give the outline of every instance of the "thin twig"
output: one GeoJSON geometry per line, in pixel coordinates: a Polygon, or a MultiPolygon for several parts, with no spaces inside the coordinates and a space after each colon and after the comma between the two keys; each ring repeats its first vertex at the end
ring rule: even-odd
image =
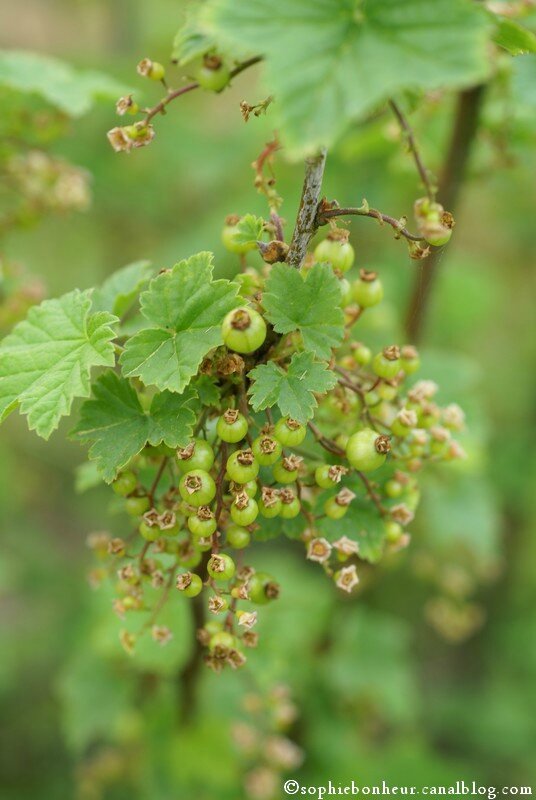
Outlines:
{"type": "Polygon", "coordinates": [[[347,207],[336,207],[328,209],[323,209],[318,213],[317,223],[319,226],[324,225],[331,219],[342,216],[354,215],[368,217],[376,219],[382,224],[386,223],[394,229],[398,239],[401,235],[409,241],[421,242],[423,237],[412,233],[402,224],[400,220],[374,209],[369,208],[347,207]]]}
{"type": "Polygon", "coordinates": [[[409,149],[412,155],[423,185],[430,200],[435,201],[436,190],[431,178],[431,174],[424,164],[412,129],[404,114],[395,101],[390,100],[389,104],[406,136],[409,149]]]}
{"type": "Polygon", "coordinates": [[[317,217],[321,189],[327,154],[326,148],[322,148],[319,154],[306,160],[306,167],[301,199],[291,244],[287,257],[287,263],[293,267],[300,268],[306,256],[308,245],[318,226],[317,217]]]}

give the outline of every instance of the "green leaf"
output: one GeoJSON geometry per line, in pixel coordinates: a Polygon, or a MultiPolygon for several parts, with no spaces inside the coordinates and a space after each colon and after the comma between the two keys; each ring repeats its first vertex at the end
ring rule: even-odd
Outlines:
{"type": "Polygon", "coordinates": [[[148,412],[144,412],[136,394],[129,382],[111,370],[100,376],[92,388],[94,397],[84,403],[80,412],[80,420],[72,432],[72,436],[80,441],[92,442],[89,452],[90,459],[95,459],[106,482],[112,481],[120,470],[148,443],[154,446],[164,443],[173,448],[186,445],[191,437],[196,418],[193,408],[197,399],[196,393],[189,386],[182,395],[165,392],[155,395],[148,412]]]}
{"type": "Polygon", "coordinates": [[[497,20],[497,26],[493,38],[496,44],[509,52],[512,56],[516,56],[531,53],[536,53],[536,35],[528,29],[511,20],[504,18],[497,20]]]}
{"type": "Polygon", "coordinates": [[[200,403],[204,406],[210,407],[217,405],[220,399],[220,392],[214,378],[208,375],[200,375],[191,384],[195,390],[199,398],[200,403]]]}
{"type": "Polygon", "coordinates": [[[184,66],[199,58],[215,47],[214,39],[202,31],[197,22],[194,15],[191,15],[178,30],[173,41],[172,56],[172,60],[180,66],[184,66]]]}
{"type": "Polygon", "coordinates": [[[36,53],[12,50],[0,51],[0,85],[26,93],[36,94],[62,112],[72,117],[78,117],[88,112],[98,99],[114,99],[127,92],[127,88],[108,75],[95,71],[85,71],[77,70],[65,63],[52,57],[36,53]]]}
{"type": "Polygon", "coordinates": [[[138,376],[145,384],[180,393],[196,373],[203,358],[212,349],[222,343],[221,324],[226,314],[240,303],[237,297],[238,285],[225,280],[212,281],[212,253],[202,252],[176,264],[171,270],[164,272],[151,281],[149,289],[141,295],[141,311],[146,320],[154,326],[140,331],[127,341],[120,360],[125,376],[138,376]]]}
{"type": "Polygon", "coordinates": [[[284,416],[290,416],[304,423],[312,417],[317,404],[314,394],[323,394],[334,386],[337,381],[335,374],[329,370],[326,364],[315,362],[312,353],[305,353],[294,354],[286,372],[273,362],[258,366],[249,373],[249,377],[255,381],[251,389],[251,404],[256,412],[277,405],[284,416]]]}
{"type": "Polygon", "coordinates": [[[0,345],[0,422],[19,404],[21,412],[27,415],[29,428],[46,439],[58,425],[60,418],[69,414],[74,397],[88,397],[90,392],[90,371],[93,366],[112,366],[115,360],[112,339],[116,336],[112,326],[118,319],[105,311],[91,314],[91,291],[82,292],[76,290],[58,299],[48,300],[30,309],[26,320],[19,323],[0,345]]]}
{"type": "Polygon", "coordinates": [[[392,95],[404,89],[431,89],[466,86],[483,79],[488,74],[487,40],[491,24],[485,12],[468,0],[356,0],[249,0],[212,0],[206,7],[203,17],[206,30],[225,45],[233,45],[240,55],[263,54],[266,58],[265,70],[267,90],[277,97],[275,127],[280,129],[291,156],[298,157],[315,152],[321,145],[330,146],[353,120],[369,112],[392,95]]]}
{"type": "Polygon", "coordinates": [[[358,496],[351,503],[345,516],[338,520],[333,520],[327,517],[320,519],[318,523],[318,529],[328,540],[332,541],[341,537],[345,536],[358,542],[359,546],[359,556],[371,563],[377,563],[382,557],[385,538],[384,524],[376,508],[372,507],[369,500],[358,496]]]}
{"type": "Polygon", "coordinates": [[[310,350],[322,359],[330,359],[331,349],[340,345],[344,335],[344,317],[341,307],[341,295],[340,284],[329,264],[317,264],[309,272],[304,279],[298,270],[285,264],[278,264],[273,267],[267,282],[262,302],[267,317],[278,333],[289,333],[298,329],[302,336],[305,350],[310,350]]]}
{"type": "Polygon", "coordinates": [[[100,288],[95,289],[92,298],[92,311],[108,311],[120,317],[129,309],[140,291],[149,282],[153,271],[149,261],[143,260],[128,265],[116,271],[106,279],[100,288]]]}
{"type": "Polygon", "coordinates": [[[236,231],[233,237],[234,241],[239,244],[244,245],[255,243],[260,239],[263,231],[264,223],[263,219],[250,214],[246,214],[239,221],[236,226],[236,231]]]}

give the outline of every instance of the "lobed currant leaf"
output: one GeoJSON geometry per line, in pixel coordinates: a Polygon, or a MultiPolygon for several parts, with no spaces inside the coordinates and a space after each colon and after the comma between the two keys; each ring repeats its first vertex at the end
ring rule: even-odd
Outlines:
{"type": "Polygon", "coordinates": [[[239,55],[263,54],[266,60],[266,81],[269,91],[277,96],[276,123],[292,156],[298,158],[316,151],[319,146],[330,146],[353,120],[374,109],[391,95],[405,89],[431,89],[466,86],[483,79],[488,73],[487,40],[491,25],[484,11],[469,0],[404,0],[317,0],[251,0],[241,3],[231,0],[211,0],[202,13],[206,30],[225,46],[234,46],[239,55]]]}
{"type": "Polygon", "coordinates": [[[142,314],[153,327],[144,328],[127,340],[120,360],[125,377],[137,376],[147,385],[154,385],[159,389],[181,393],[196,373],[202,360],[210,350],[222,343],[221,326],[225,315],[233,308],[239,305],[238,293],[239,285],[225,280],[212,281],[212,253],[202,252],[176,264],[173,268],[162,273],[152,280],[147,291],[142,293],[140,300],[142,314]]]}
{"type": "Polygon", "coordinates": [[[149,261],[141,260],[130,264],[118,270],[108,277],[99,288],[95,289],[92,296],[92,311],[108,311],[120,317],[126,313],[132,305],[139,292],[146,286],[153,274],[153,270],[149,261]]]}
{"type": "Polygon", "coordinates": [[[335,374],[329,370],[326,364],[314,361],[312,353],[303,352],[298,354],[294,354],[286,372],[273,362],[257,366],[248,375],[255,381],[250,391],[252,408],[257,411],[277,405],[283,416],[289,416],[304,424],[311,418],[317,405],[315,394],[322,394],[333,388],[337,381],[335,374]]]}
{"type": "Polygon", "coordinates": [[[235,230],[233,234],[233,238],[236,244],[245,245],[252,244],[258,241],[261,237],[263,231],[264,223],[263,219],[250,214],[247,214],[242,217],[236,225],[235,230]]]}
{"type": "Polygon", "coordinates": [[[72,438],[85,442],[91,442],[89,457],[97,462],[99,470],[106,481],[111,482],[120,470],[148,443],[155,446],[163,443],[172,448],[186,445],[191,438],[196,420],[194,409],[197,403],[197,395],[190,386],[180,395],[168,391],[154,396],[148,413],[143,410],[136,393],[127,380],[119,376],[113,371],[108,371],[99,377],[92,388],[93,397],[84,402],[80,411],[80,420],[71,433],[72,438]]]}
{"type": "Polygon", "coordinates": [[[298,330],[302,336],[304,348],[311,351],[322,359],[330,359],[332,348],[341,345],[344,334],[344,317],[341,307],[341,296],[340,283],[328,264],[316,264],[304,278],[298,270],[285,264],[278,264],[273,267],[267,282],[262,301],[266,316],[278,333],[286,334],[298,330]]]}
{"type": "Polygon", "coordinates": [[[218,405],[220,398],[220,392],[214,378],[208,375],[200,375],[192,381],[191,385],[195,390],[199,398],[200,403],[204,406],[209,407],[213,407],[218,405]]]}
{"type": "Polygon", "coordinates": [[[22,413],[27,415],[29,428],[46,439],[58,425],[61,416],[69,415],[74,397],[88,397],[90,392],[90,370],[96,366],[112,366],[115,361],[113,339],[115,335],[113,325],[118,321],[116,317],[106,312],[91,313],[91,291],[76,290],[56,299],[48,300],[30,309],[26,320],[19,323],[0,345],[0,420],[4,419],[18,404],[22,413]]]}

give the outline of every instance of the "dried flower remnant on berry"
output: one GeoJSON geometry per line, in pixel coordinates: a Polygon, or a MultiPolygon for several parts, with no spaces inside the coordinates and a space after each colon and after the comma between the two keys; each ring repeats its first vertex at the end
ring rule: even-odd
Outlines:
{"type": "Polygon", "coordinates": [[[154,641],[163,646],[167,645],[173,638],[173,635],[170,629],[166,626],[154,625],[151,630],[151,634],[154,641]]]}
{"type": "Polygon", "coordinates": [[[354,555],[358,554],[359,550],[359,546],[357,542],[345,536],[341,536],[338,540],[334,541],[332,546],[336,551],[342,555],[347,556],[354,555]]]}
{"type": "Polygon", "coordinates": [[[390,511],[391,518],[402,525],[406,525],[413,521],[414,517],[414,513],[403,503],[393,506],[390,511]]]}
{"type": "Polygon", "coordinates": [[[309,542],[307,552],[307,559],[321,563],[325,563],[329,558],[331,554],[332,548],[329,542],[324,538],[314,538],[309,542]]]}
{"type": "Polygon", "coordinates": [[[242,626],[248,630],[256,625],[258,616],[257,612],[249,612],[243,611],[238,613],[238,625],[242,626]]]}
{"type": "Polygon", "coordinates": [[[353,564],[343,568],[336,573],[336,580],[335,580],[337,587],[349,593],[351,593],[354,587],[358,584],[359,580],[356,568],[353,564]]]}

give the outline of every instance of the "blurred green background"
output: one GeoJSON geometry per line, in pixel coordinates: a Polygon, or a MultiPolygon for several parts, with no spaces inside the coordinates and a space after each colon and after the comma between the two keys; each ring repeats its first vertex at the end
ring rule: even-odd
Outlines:
{"type": "MultiPolygon", "coordinates": [[[[114,511],[107,489],[75,494],[73,472],[84,454],[58,432],[47,444],[31,435],[17,414],[3,426],[0,443],[0,717],[0,797],[4,800],[76,798],[222,800],[279,797],[282,773],[308,784],[349,780],[428,784],[472,779],[491,785],[536,785],[536,591],[534,385],[534,126],[536,98],[524,56],[512,63],[508,59],[486,96],[482,122],[457,217],[456,234],[442,258],[422,343],[423,375],[441,383],[440,401],[458,402],[467,411],[466,462],[425,477],[411,548],[364,571],[360,594],[344,601],[291,541],[259,544],[253,560],[269,564],[285,588],[282,598],[261,615],[262,646],[242,673],[218,676],[203,673],[199,708],[188,724],[180,721],[181,690],[176,677],[188,656],[192,625],[181,601],[171,607],[175,640],[168,650],[149,647],[133,661],[123,654],[116,639],[120,623],[110,611],[110,597],[87,586],[91,558],[84,541],[90,531],[106,529],[120,535],[126,521],[114,511]],[[268,755],[268,741],[281,729],[302,750],[268,755]]],[[[237,105],[263,99],[254,72],[242,75],[221,97],[192,92],[157,122],[157,140],[129,156],[113,154],[104,134],[117,123],[113,100],[100,103],[78,121],[63,121],[45,149],[87,170],[92,198],[87,210],[45,214],[38,221],[3,230],[0,243],[5,299],[12,281],[50,295],[98,284],[115,268],[144,257],[163,268],[199,250],[214,250],[220,275],[231,275],[237,266],[219,242],[226,213],[266,213],[262,197],[255,192],[250,164],[273,135],[269,114],[244,124],[237,105]]],[[[134,65],[145,55],[167,63],[182,4],[177,0],[31,0],[18,7],[0,0],[0,46],[49,53],[79,66],[101,69],[155,103],[160,93],[137,78],[134,65]]],[[[324,192],[344,204],[359,204],[363,197],[386,213],[409,216],[420,187],[391,117],[384,115],[350,130],[328,160],[324,192]]],[[[363,318],[362,335],[366,342],[403,341],[403,321],[409,293],[424,266],[408,258],[405,246],[371,220],[358,218],[350,224],[359,266],[378,267],[386,286],[386,302],[363,318]]],[[[446,97],[411,116],[429,166],[438,170],[450,126],[453,98],[446,97]]],[[[274,165],[289,231],[300,192],[301,166],[286,163],[283,151],[274,165]]],[[[1,95],[6,110],[20,101],[8,92],[1,95]]],[[[2,153],[11,133],[4,113],[2,153]]],[[[14,199],[2,189],[2,214],[14,199]]]]}

